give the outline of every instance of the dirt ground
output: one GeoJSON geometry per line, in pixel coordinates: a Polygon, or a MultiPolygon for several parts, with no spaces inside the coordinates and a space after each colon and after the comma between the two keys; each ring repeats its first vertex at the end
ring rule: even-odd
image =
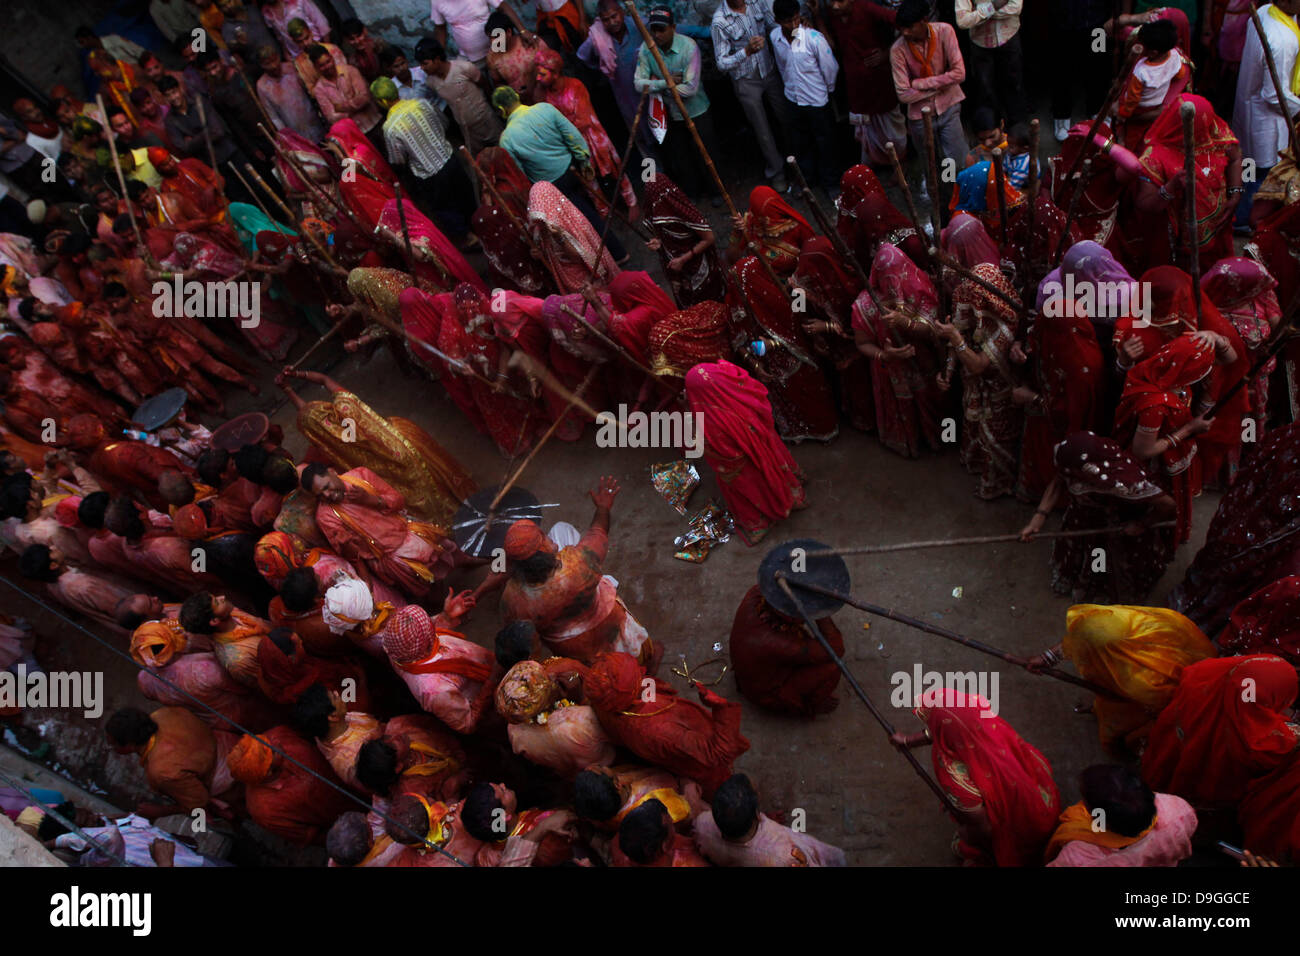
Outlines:
{"type": "MultiPolygon", "coordinates": [[[[873,437],[845,428],[831,444],[803,443],[793,453],[807,474],[810,507],[774,528],[765,544],[749,549],[736,537],[697,565],[673,558],[673,542],[686,523],[650,486],[648,466],[675,457],[662,449],[599,449],[590,427],[581,442],[547,444],[521,482],[543,502],[559,504],[549,515],[585,527],[593,510],[586,491],[608,473],[624,487],[615,507],[607,571],[618,579],[626,605],[667,650],[660,675],[688,693],[686,682],[668,670],[684,657],[692,666],[724,654],[734,613],[767,550],[785,540],[810,536],[835,547],[1015,532],[1033,512],[1010,498],[991,503],[977,499],[954,451],[909,462],[884,449],[873,437]]],[[[773,716],[747,705],[742,727],[752,746],[736,765],[756,782],[766,810],[805,810],[808,833],[844,848],[854,865],[950,865],[953,830],[932,796],[843,682],[837,711],[807,722],[773,716]]],[[[1046,543],[1011,543],[848,558],[855,595],[1017,653],[1037,652],[1061,640],[1068,601],[1052,595],[1046,543]]],[[[848,664],[864,689],[902,731],[920,729],[908,708],[891,706],[891,675],[914,670],[985,671],[999,679],[1000,714],[1051,760],[1065,804],[1078,798],[1074,780],[1081,769],[1104,759],[1092,717],[1073,712],[1088,696],[1077,688],[1007,666],[956,644],[846,608],[834,616],[846,639],[848,664]]],[[[501,481],[507,465],[488,438],[474,431],[436,385],[421,378],[404,378],[384,348],[365,358],[323,348],[312,366],[325,369],[383,414],[406,416],[423,426],[467,466],[482,487],[501,481]]],[[[101,720],[38,711],[26,714],[18,737],[29,747],[45,739],[61,767],[78,780],[92,780],[123,807],[143,791],[136,760],[114,756],[104,745],[101,720]]],[[[0,608],[31,619],[44,639],[36,652],[47,668],[102,669],[106,672],[106,715],[120,705],[147,705],[135,687],[135,668],[0,583],[0,608]]],[[[305,448],[268,367],[262,376],[263,396],[230,396],[230,415],[258,407],[284,426],[291,452],[305,448]]],[[[1197,502],[1194,535],[1148,600],[1161,604],[1199,546],[1218,498],[1208,494],[1197,502]]],[[[489,647],[498,625],[498,610],[491,602],[474,612],[466,631],[489,647]]],[[[662,281],[657,259],[619,226],[634,262],[662,281]]],[[[693,510],[717,495],[712,476],[701,462],[702,483],[690,502],[693,510]]],[[[715,689],[726,697],[739,697],[729,672],[715,689]]],[[[749,177],[733,193],[740,204],[755,181],[749,177]]],[[[724,236],[724,211],[709,210],[724,236]]],[[[321,390],[308,386],[303,396],[319,399],[321,390]]],[[[9,564],[0,576],[16,579],[9,564]]]]}

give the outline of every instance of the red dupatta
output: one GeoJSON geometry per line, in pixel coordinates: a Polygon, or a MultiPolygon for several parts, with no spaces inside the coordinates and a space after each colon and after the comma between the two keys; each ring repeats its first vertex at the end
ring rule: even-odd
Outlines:
{"type": "MultiPolygon", "coordinates": [[[[1225,203],[1226,170],[1230,162],[1229,151],[1239,142],[1230,128],[1215,112],[1208,100],[1192,94],[1184,93],[1167,104],[1149,129],[1144,140],[1147,148],[1137,157],[1143,176],[1159,187],[1167,185],[1184,166],[1184,149],[1180,109],[1183,103],[1191,103],[1196,111],[1193,127],[1193,150],[1198,181],[1195,186],[1198,227],[1197,243],[1202,246],[1209,242],[1219,230],[1225,203]]],[[[1170,206],[1170,213],[1181,225],[1183,205],[1181,201],[1170,206]]]]}
{"type": "Polygon", "coordinates": [[[346,158],[356,161],[357,171],[386,185],[390,185],[396,181],[396,175],[387,161],[379,152],[351,118],[346,118],[336,122],[328,131],[326,142],[335,144],[340,148],[346,158]]]}
{"type": "Polygon", "coordinates": [[[395,192],[390,186],[362,176],[349,180],[340,181],[339,190],[345,203],[369,231],[373,232],[378,226],[386,206],[391,201],[395,199],[395,192]]]}
{"type": "Polygon", "coordinates": [[[1298,688],[1296,669],[1280,657],[1268,654],[1209,659],[1185,667],[1173,698],[1161,713],[1149,737],[1142,763],[1142,778],[1156,791],[1176,793],[1197,805],[1229,805],[1242,798],[1251,780],[1272,770],[1297,747],[1297,734],[1288,724],[1283,712],[1295,702],[1298,688]]]}
{"type": "Polygon", "coordinates": [[[1061,801],[1048,761],[999,717],[989,715],[989,705],[983,698],[946,689],[922,696],[915,714],[926,723],[932,742],[932,760],[937,779],[961,807],[971,809],[982,807],[989,819],[994,863],[999,866],[1032,866],[1041,863],[1044,848],[1055,829],[1061,801]]]}

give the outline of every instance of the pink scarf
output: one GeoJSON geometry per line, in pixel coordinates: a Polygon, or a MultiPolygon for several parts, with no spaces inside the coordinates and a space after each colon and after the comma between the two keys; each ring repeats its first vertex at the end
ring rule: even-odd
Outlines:
{"type": "Polygon", "coordinates": [[[591,24],[588,35],[596,49],[598,55],[600,70],[608,77],[612,77],[616,71],[617,59],[615,44],[613,39],[600,19],[596,18],[591,24]]]}

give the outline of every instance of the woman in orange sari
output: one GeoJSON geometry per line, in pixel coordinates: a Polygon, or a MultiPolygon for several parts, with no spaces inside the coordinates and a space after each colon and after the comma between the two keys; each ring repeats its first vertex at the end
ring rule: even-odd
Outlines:
{"type": "Polygon", "coordinates": [[[419,426],[403,418],[381,416],[356,396],[322,373],[287,369],[279,380],[298,410],[298,429],[339,468],[367,467],[393,486],[403,497],[409,510],[444,526],[476,486],[463,466],[419,426]],[[283,383],[284,376],[320,384],[332,394],[329,401],[305,402],[283,383]]]}
{"type": "Polygon", "coordinates": [[[920,734],[895,733],[890,740],[902,747],[933,746],[932,755],[935,776],[954,808],[959,830],[953,848],[967,865],[1040,866],[1045,846],[1055,829],[1061,803],[1049,761],[1001,718],[993,715],[987,700],[950,689],[938,689],[919,696],[914,712],[927,726],[920,734]]]}
{"type": "Polygon", "coordinates": [[[757,245],[760,254],[780,276],[789,275],[794,271],[804,244],[816,234],[806,220],[770,186],[757,186],[750,193],[749,211],[737,220],[732,249],[733,258],[750,254],[745,245],[752,242],[757,245]]]}

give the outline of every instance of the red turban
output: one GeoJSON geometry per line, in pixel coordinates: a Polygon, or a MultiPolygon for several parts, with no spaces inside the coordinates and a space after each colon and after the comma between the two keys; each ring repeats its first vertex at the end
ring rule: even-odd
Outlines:
{"type": "Polygon", "coordinates": [[[556,550],[555,546],[534,521],[527,519],[522,519],[513,523],[507,531],[504,544],[506,556],[514,561],[526,559],[541,551],[552,553],[556,550]]]}
{"type": "Polygon", "coordinates": [[[435,628],[427,613],[416,605],[407,605],[395,612],[390,619],[383,633],[383,643],[385,651],[392,660],[400,664],[424,660],[432,654],[435,640],[435,628]]]}
{"type": "Polygon", "coordinates": [[[79,450],[91,450],[106,438],[105,426],[98,416],[87,413],[75,415],[69,420],[66,431],[68,445],[79,450]]]}
{"type": "Polygon", "coordinates": [[[589,701],[596,709],[606,711],[621,711],[633,706],[640,692],[644,671],[636,659],[629,654],[618,652],[604,652],[597,657],[583,675],[583,686],[589,701]]]}
{"type": "Polygon", "coordinates": [[[173,530],[182,538],[193,540],[204,538],[207,534],[208,528],[206,517],[200,507],[196,504],[191,503],[177,509],[173,517],[173,530]]]}
{"type": "Polygon", "coordinates": [[[226,757],[227,766],[236,780],[247,785],[259,784],[266,780],[272,770],[275,754],[268,746],[250,735],[244,735],[226,757]]]}
{"type": "Polygon", "coordinates": [[[65,498],[56,504],[54,514],[59,526],[71,528],[79,525],[78,509],[83,497],[78,495],[65,498]]]}
{"type": "Polygon", "coordinates": [[[149,147],[147,150],[147,156],[150,163],[156,168],[165,163],[171,158],[168,149],[161,147],[149,147]]]}

